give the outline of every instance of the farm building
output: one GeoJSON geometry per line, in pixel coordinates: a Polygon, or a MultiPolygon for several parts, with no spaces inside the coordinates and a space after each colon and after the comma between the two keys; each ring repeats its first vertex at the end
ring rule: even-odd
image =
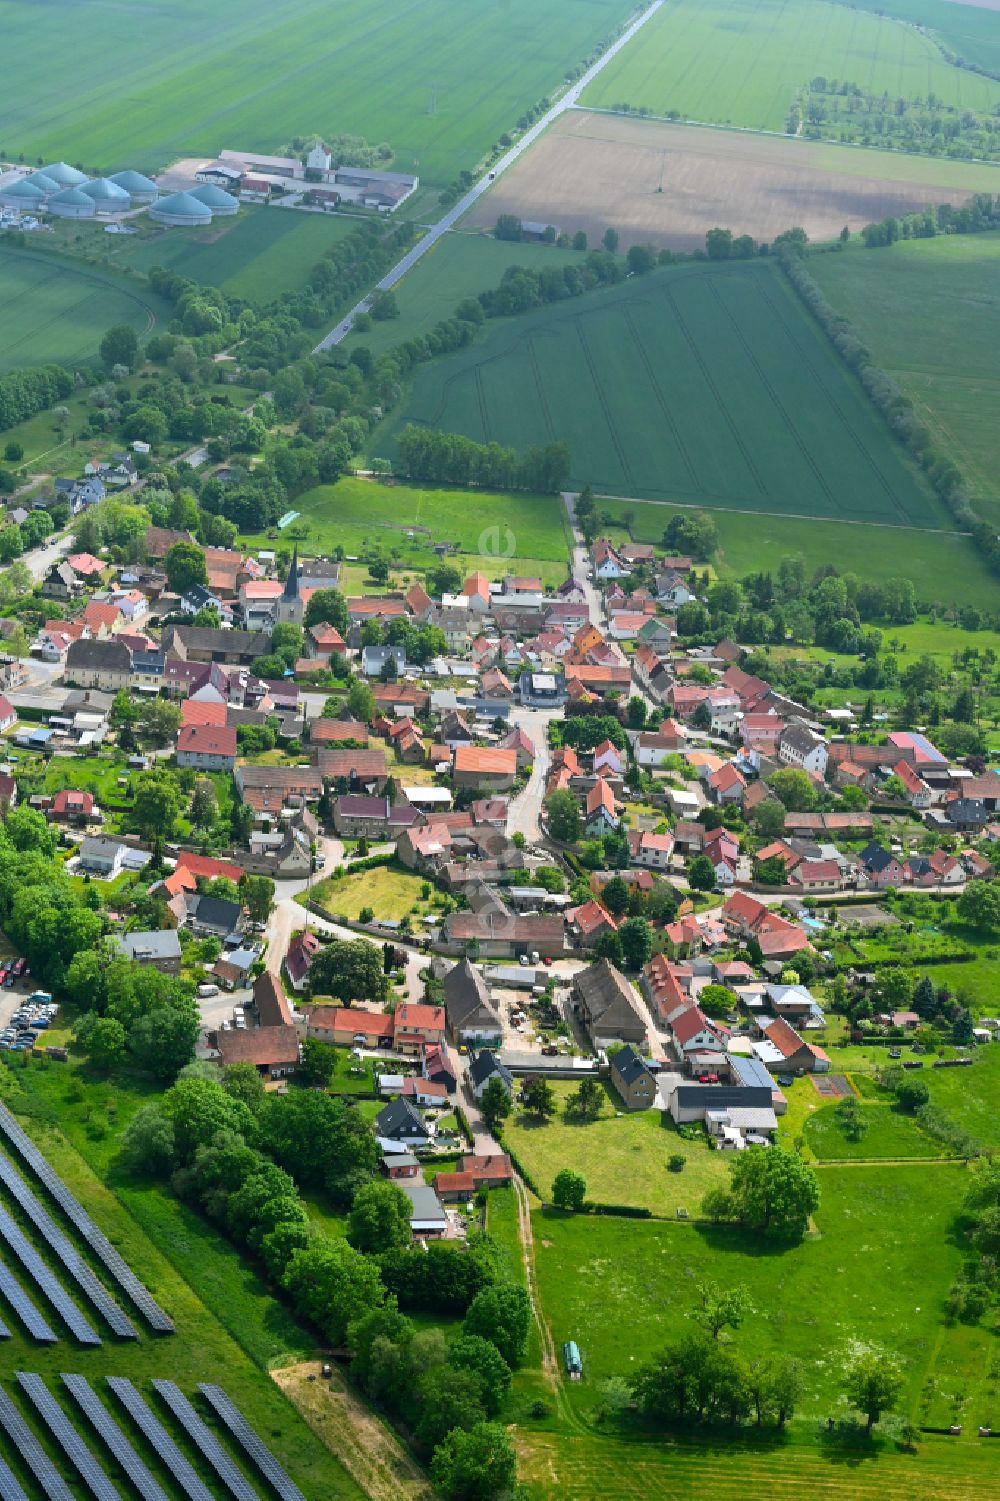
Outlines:
{"type": "Polygon", "coordinates": [[[39,170],[29,175],[26,181],[38,188],[47,198],[59,191],[61,185],[56,180],[39,170]]]}
{"type": "Polygon", "coordinates": [[[22,176],[9,176],[0,182],[0,206],[12,208],[25,212],[36,212],[44,208],[46,201],[46,195],[40,187],[30,182],[22,176]]]}
{"type": "Polygon", "coordinates": [[[156,222],[171,226],[204,227],[212,222],[212,210],[189,193],[179,192],[157,201],[150,209],[150,218],[156,222]]]}
{"type": "Polygon", "coordinates": [[[43,174],[58,184],[60,188],[68,188],[80,186],[87,181],[86,174],[64,162],[45,165],[40,169],[43,174]]]}
{"type": "Polygon", "coordinates": [[[61,190],[50,199],[48,205],[49,212],[59,217],[79,219],[94,217],[96,213],[95,201],[78,187],[72,186],[61,190]]]}
{"type": "Polygon", "coordinates": [[[81,185],[80,191],[93,199],[98,213],[122,213],[131,209],[131,199],[129,193],[117,183],[107,178],[99,178],[81,185]]]}
{"type": "Polygon", "coordinates": [[[151,179],[133,170],[126,170],[112,175],[110,180],[129,194],[134,206],[148,205],[156,201],[159,195],[158,187],[151,179]]]}
{"type": "Polygon", "coordinates": [[[190,196],[209,208],[214,216],[232,216],[237,214],[239,210],[239,203],[237,199],[218,186],[210,183],[205,183],[191,190],[190,196]]]}

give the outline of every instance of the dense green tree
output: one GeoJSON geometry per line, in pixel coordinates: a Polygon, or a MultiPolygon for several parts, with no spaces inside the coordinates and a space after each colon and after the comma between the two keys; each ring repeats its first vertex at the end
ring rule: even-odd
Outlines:
{"type": "Polygon", "coordinates": [[[794,1153],[777,1146],[765,1147],[754,1146],[737,1155],[730,1163],[732,1209],[735,1217],[748,1227],[772,1239],[800,1240],[819,1202],[819,1189],[816,1172],[794,1153]]]}
{"type": "Polygon", "coordinates": [[[844,1371],[844,1390],[849,1402],[866,1416],[866,1430],[869,1435],[885,1411],[892,1409],[901,1393],[904,1385],[903,1371],[896,1357],[888,1351],[872,1346],[861,1346],[849,1358],[844,1371]]]}
{"type": "Polygon", "coordinates": [[[326,945],[315,955],[309,974],[310,994],[328,996],[349,1007],[354,1001],[383,1001],[387,993],[387,982],[383,969],[381,950],[368,940],[336,940],[326,945]]]}
{"type": "Polygon", "coordinates": [[[486,1288],[477,1294],[468,1310],[463,1325],[462,1334],[479,1336],[493,1343],[511,1369],[516,1369],[523,1359],[526,1351],[530,1314],[530,1307],[526,1291],[519,1285],[508,1283],[486,1288]]]}
{"type": "Polygon", "coordinates": [[[298,1313],[309,1320],[322,1334],[325,1341],[334,1347],[344,1344],[348,1326],[384,1300],[384,1289],[376,1262],[356,1250],[342,1239],[319,1242],[294,1252],[289,1260],[283,1279],[283,1286],[290,1295],[298,1313]]]}
{"type": "Polygon", "coordinates": [[[552,838],[567,844],[577,843],[582,833],[583,827],[578,800],[568,788],[554,790],[545,803],[546,820],[552,838]]]}
{"type": "Polygon", "coordinates": [[[409,1244],[412,1238],[410,1225],[411,1207],[410,1201],[399,1185],[391,1181],[378,1179],[362,1186],[355,1196],[348,1223],[348,1240],[356,1249],[371,1254],[377,1254],[409,1244]]]}
{"type": "Polygon", "coordinates": [[[193,543],[179,541],[171,546],[164,558],[164,568],[171,591],[184,596],[194,585],[207,585],[207,563],[202,548],[193,543]]]}
{"type": "Polygon", "coordinates": [[[136,332],[129,324],[119,324],[108,329],[102,338],[99,348],[102,361],[110,369],[116,365],[122,365],[131,370],[137,364],[139,347],[136,332]]]}
{"type": "Polygon", "coordinates": [[[516,1480],[516,1457],[513,1445],[506,1430],[501,1424],[484,1422],[478,1424],[469,1431],[458,1428],[449,1433],[436,1449],[431,1464],[431,1474],[435,1487],[444,1501],[498,1501],[513,1494],[516,1480]]]}
{"type": "Polygon", "coordinates": [[[557,1173],[553,1181],[552,1200],[556,1207],[574,1211],[582,1209],[586,1198],[586,1181],[582,1175],[565,1167],[557,1173]]]}

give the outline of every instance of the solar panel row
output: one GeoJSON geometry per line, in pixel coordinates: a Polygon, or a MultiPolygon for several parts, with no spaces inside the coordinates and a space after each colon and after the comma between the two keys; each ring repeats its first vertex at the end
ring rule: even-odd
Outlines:
{"type": "Polygon", "coordinates": [[[25,1213],[95,1308],[105,1319],[115,1334],[127,1338],[138,1338],[137,1331],[69,1239],[65,1236],[33,1193],[28,1188],[6,1155],[0,1152],[0,1181],[25,1213]]]}
{"type": "Polygon", "coordinates": [[[75,1501],[72,1493],[16,1407],[4,1391],[0,1390],[0,1423],[35,1477],[47,1501],[75,1501]]]}
{"type": "Polygon", "coordinates": [[[287,1475],[274,1456],[221,1387],[207,1383],[199,1383],[199,1389],[230,1432],[238,1441],[282,1501],[305,1501],[303,1494],[287,1475]]]}
{"type": "Polygon", "coordinates": [[[120,1377],[107,1377],[107,1384],[137,1427],[142,1433],[189,1501],[215,1501],[212,1495],[168,1433],[129,1379],[120,1377]]]}
{"type": "Polygon", "coordinates": [[[158,1332],[174,1332],[174,1324],[75,1198],[5,1105],[0,1104],[0,1131],[45,1186],[84,1239],[154,1330],[158,1332]]]}
{"type": "Polygon", "coordinates": [[[37,1340],[52,1343],[56,1342],[58,1337],[35,1307],[6,1265],[0,1260],[0,1292],[32,1337],[37,1340]]]}
{"type": "Polygon", "coordinates": [[[28,1501],[26,1495],[18,1481],[3,1459],[0,1457],[0,1501],[28,1501]]]}
{"type": "Polygon", "coordinates": [[[18,1383],[31,1401],[46,1427],[72,1463],[97,1501],[121,1501],[120,1493],[103,1470],[46,1386],[41,1376],[33,1373],[17,1372],[18,1383]]]}
{"type": "Polygon", "coordinates": [[[78,1341],[87,1345],[96,1346],[101,1344],[100,1338],[77,1308],[38,1252],[6,1210],[0,1208],[0,1236],[34,1280],[42,1293],[66,1324],[78,1341]]]}
{"type": "Polygon", "coordinates": [[[5,1324],[0,1319],[0,1339],[6,1339],[12,1337],[11,1332],[5,1324]]]}
{"type": "Polygon", "coordinates": [[[100,1401],[84,1376],[62,1373],[62,1380],[67,1389],[111,1454],[123,1470],[143,1501],[167,1501],[166,1494],[117,1424],[100,1401]]]}
{"type": "Polygon", "coordinates": [[[162,1399],[206,1460],[214,1470],[236,1501],[259,1501],[258,1495],[216,1437],[208,1428],[176,1384],[170,1380],[154,1379],[152,1383],[154,1389],[162,1399]]]}

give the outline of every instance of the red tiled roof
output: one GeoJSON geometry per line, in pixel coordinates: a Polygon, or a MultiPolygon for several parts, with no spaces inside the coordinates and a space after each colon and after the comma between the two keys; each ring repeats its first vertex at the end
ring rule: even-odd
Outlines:
{"type": "Polygon", "coordinates": [[[237,748],[237,730],[222,724],[187,723],[182,726],[178,737],[177,748],[178,752],[183,752],[228,757],[235,757],[237,748]]]}
{"type": "Polygon", "coordinates": [[[206,702],[184,698],[181,704],[181,727],[194,726],[202,726],[225,727],[227,720],[227,707],[225,703],[206,702]]]}
{"type": "Polygon", "coordinates": [[[177,858],[177,870],[187,870],[194,876],[208,879],[225,878],[238,884],[244,875],[244,869],[236,863],[219,860],[182,849],[177,858]]]}
{"type": "Polygon", "coordinates": [[[514,750],[466,745],[459,745],[455,752],[455,772],[514,776],[516,772],[516,754],[514,750]]]}

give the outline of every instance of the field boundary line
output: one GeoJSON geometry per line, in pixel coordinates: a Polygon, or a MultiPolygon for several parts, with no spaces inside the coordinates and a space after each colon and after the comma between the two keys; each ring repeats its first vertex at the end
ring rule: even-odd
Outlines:
{"type": "Polygon", "coordinates": [[[675,509],[712,510],[743,516],[752,515],[766,516],[778,519],[791,519],[826,524],[876,528],[916,532],[936,536],[970,538],[972,533],[944,528],[905,526],[899,523],[866,521],[834,517],[819,517],[812,514],[765,510],[757,508],[719,505],[708,501],[700,502],[656,499],[638,496],[624,496],[595,491],[596,499],[632,504],[664,506],[675,509]]]}

